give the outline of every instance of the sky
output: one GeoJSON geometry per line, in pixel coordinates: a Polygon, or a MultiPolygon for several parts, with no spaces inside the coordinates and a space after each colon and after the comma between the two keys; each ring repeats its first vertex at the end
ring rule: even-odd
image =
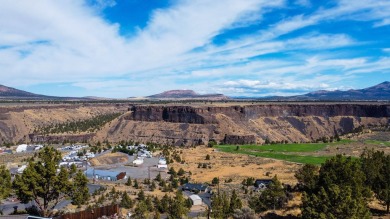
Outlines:
{"type": "Polygon", "coordinates": [[[248,96],[297,95],[317,90],[360,89],[390,80],[390,0],[220,0],[29,0],[0,0],[0,84],[40,94],[62,96],[93,96],[121,98],[150,95],[173,89],[190,89],[200,93],[222,93],[229,96],[248,96]]]}

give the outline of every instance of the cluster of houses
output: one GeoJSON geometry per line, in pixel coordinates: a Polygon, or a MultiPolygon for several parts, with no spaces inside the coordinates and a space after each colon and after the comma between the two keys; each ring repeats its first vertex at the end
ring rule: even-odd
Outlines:
{"type": "Polygon", "coordinates": [[[61,149],[66,151],[70,150],[70,151],[67,155],[62,158],[63,162],[79,162],[86,161],[91,158],[94,158],[95,156],[96,155],[92,152],[87,152],[81,156],[79,156],[79,152],[80,150],[85,148],[89,146],[77,145],[71,145],[73,146],[68,146],[61,149]]]}

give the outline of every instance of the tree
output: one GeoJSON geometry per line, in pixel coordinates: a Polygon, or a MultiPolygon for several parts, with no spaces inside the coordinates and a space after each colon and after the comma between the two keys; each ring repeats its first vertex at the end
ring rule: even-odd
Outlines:
{"type": "Polygon", "coordinates": [[[210,156],[211,155],[207,154],[205,160],[210,160],[210,156]]]}
{"type": "Polygon", "coordinates": [[[76,174],[73,180],[72,191],[71,195],[72,201],[73,204],[79,206],[86,203],[90,197],[88,187],[87,188],[88,180],[87,178],[80,169],[76,174]]]}
{"type": "Polygon", "coordinates": [[[183,215],[187,215],[187,214],[189,210],[186,206],[186,200],[180,190],[177,190],[177,191],[174,198],[172,199],[171,200],[167,213],[168,219],[175,219],[182,218],[183,215]]]}
{"type": "Polygon", "coordinates": [[[362,170],[365,174],[366,178],[366,183],[371,189],[375,194],[376,198],[381,201],[381,202],[386,208],[387,213],[389,213],[390,203],[390,155],[385,155],[383,151],[377,151],[365,149],[362,154],[361,157],[362,170]]]}
{"type": "Polygon", "coordinates": [[[242,207],[242,202],[241,200],[237,195],[235,190],[233,190],[230,200],[229,212],[230,214],[235,213],[233,212],[237,209],[241,209],[242,207]]]}
{"type": "Polygon", "coordinates": [[[261,193],[260,196],[255,196],[250,199],[249,202],[250,207],[256,211],[254,212],[261,212],[270,209],[279,209],[283,207],[287,201],[287,197],[283,187],[281,183],[277,178],[277,176],[274,176],[271,182],[268,186],[268,188],[261,193]]]}
{"type": "Polygon", "coordinates": [[[144,201],[145,199],[145,194],[143,190],[141,189],[139,193],[138,194],[138,200],[140,201],[144,201]]]}
{"type": "Polygon", "coordinates": [[[128,177],[127,182],[124,184],[127,186],[131,186],[132,184],[131,177],[128,177]]]}
{"type": "Polygon", "coordinates": [[[214,177],[211,183],[213,185],[218,185],[219,183],[219,178],[218,177],[214,177]]]}
{"type": "Polygon", "coordinates": [[[302,208],[302,218],[305,219],[327,218],[334,219],[338,218],[342,219],[353,218],[371,218],[370,213],[367,207],[367,200],[370,196],[370,193],[368,189],[365,185],[365,176],[361,169],[361,165],[359,160],[355,160],[350,157],[346,157],[339,155],[327,160],[320,168],[318,179],[313,189],[304,193],[302,208]]]}
{"type": "Polygon", "coordinates": [[[128,209],[132,208],[134,204],[132,200],[128,195],[127,192],[123,192],[122,197],[120,204],[120,208],[121,207],[128,209]]]}
{"type": "Polygon", "coordinates": [[[296,172],[295,176],[299,183],[299,184],[303,186],[303,190],[307,192],[313,190],[315,187],[318,180],[318,175],[319,167],[316,166],[311,164],[306,164],[296,172]]]}
{"type": "Polygon", "coordinates": [[[228,217],[230,213],[230,206],[229,199],[226,194],[227,193],[221,193],[217,192],[219,193],[213,195],[211,204],[212,210],[212,217],[216,219],[221,219],[228,218],[228,217]]]}
{"type": "Polygon", "coordinates": [[[185,171],[181,168],[180,168],[177,174],[179,176],[183,176],[185,173],[185,171]]]}
{"type": "Polygon", "coordinates": [[[256,217],[255,212],[251,209],[247,207],[245,207],[241,209],[236,209],[233,214],[233,218],[236,219],[256,219],[256,217]]]}
{"type": "Polygon", "coordinates": [[[160,172],[159,172],[156,177],[155,180],[159,182],[163,179],[162,178],[160,172]]]}
{"type": "Polygon", "coordinates": [[[132,217],[132,218],[139,219],[144,219],[148,217],[148,211],[147,206],[145,202],[146,201],[139,201],[135,209],[135,213],[132,217]]]}
{"type": "Polygon", "coordinates": [[[12,189],[11,176],[9,170],[8,171],[4,165],[1,165],[0,168],[0,200],[6,198],[10,195],[12,189]]]}
{"type": "Polygon", "coordinates": [[[42,216],[50,216],[54,208],[60,201],[64,200],[72,195],[73,187],[69,173],[64,167],[59,168],[59,162],[61,159],[61,153],[52,147],[46,147],[38,153],[38,160],[31,160],[22,174],[15,177],[13,184],[16,194],[20,200],[24,203],[34,200],[42,216]],[[56,172],[58,168],[60,172],[56,172]]]}

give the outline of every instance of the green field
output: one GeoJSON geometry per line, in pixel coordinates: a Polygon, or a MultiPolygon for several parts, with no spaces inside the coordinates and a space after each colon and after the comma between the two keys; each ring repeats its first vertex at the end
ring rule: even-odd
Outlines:
{"type": "Polygon", "coordinates": [[[315,156],[307,155],[307,156],[292,154],[288,153],[295,152],[313,152],[318,151],[324,149],[327,145],[334,146],[349,143],[353,141],[347,140],[341,140],[343,141],[332,143],[309,143],[287,144],[261,145],[240,145],[238,151],[236,145],[219,145],[215,147],[224,152],[246,154],[261,157],[270,158],[300,163],[317,164],[317,165],[325,162],[329,157],[327,156],[315,156]]]}
{"type": "Polygon", "coordinates": [[[390,142],[388,141],[371,140],[365,140],[364,142],[368,144],[374,144],[379,145],[390,146],[390,142]]]}

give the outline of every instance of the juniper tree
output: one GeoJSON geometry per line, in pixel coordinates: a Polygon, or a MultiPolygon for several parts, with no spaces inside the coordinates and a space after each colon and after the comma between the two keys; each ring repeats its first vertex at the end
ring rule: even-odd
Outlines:
{"type": "Polygon", "coordinates": [[[13,187],[18,198],[23,203],[27,203],[34,200],[41,216],[50,216],[55,206],[61,201],[72,197],[76,188],[84,192],[86,185],[85,183],[77,184],[75,180],[71,180],[73,177],[69,175],[68,170],[63,167],[59,168],[59,162],[61,159],[61,153],[52,147],[46,147],[42,150],[40,150],[36,159],[31,159],[27,167],[22,174],[16,176],[13,182],[13,187]]]}
{"type": "Polygon", "coordinates": [[[11,192],[12,188],[11,177],[9,170],[8,171],[4,165],[1,165],[0,168],[0,200],[5,198],[9,196],[11,192]]]}

